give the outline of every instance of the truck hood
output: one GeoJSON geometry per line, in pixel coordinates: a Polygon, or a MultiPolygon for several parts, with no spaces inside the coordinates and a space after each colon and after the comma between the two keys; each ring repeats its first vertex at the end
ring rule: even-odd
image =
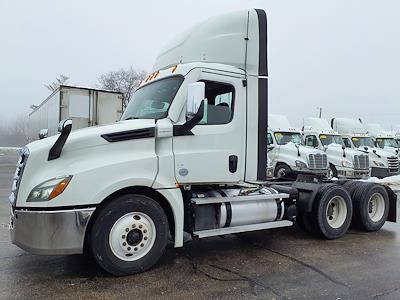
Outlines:
{"type": "MultiPolygon", "coordinates": [[[[325,153],[329,156],[339,156],[344,158],[343,155],[343,150],[341,145],[337,144],[331,144],[327,146],[325,153]]],[[[344,149],[347,158],[354,157],[354,155],[360,155],[360,151],[351,149],[352,148],[345,148],[345,151],[344,149]]]]}
{"type": "Polygon", "coordinates": [[[383,159],[388,158],[386,157],[391,157],[396,156],[392,153],[384,150],[383,149],[375,148],[368,147],[367,151],[364,147],[358,147],[357,150],[362,152],[364,153],[368,153],[372,159],[373,158],[379,159],[378,155],[383,159]],[[375,154],[374,152],[375,149],[375,154]]]}
{"type": "MultiPolygon", "coordinates": [[[[321,151],[316,149],[309,148],[302,145],[299,145],[299,151],[302,157],[303,155],[307,157],[310,154],[316,154],[321,153],[321,151]]],[[[295,153],[297,156],[297,148],[295,144],[291,142],[284,145],[281,145],[281,149],[286,151],[295,153]]]]}
{"type": "MultiPolygon", "coordinates": [[[[105,134],[115,133],[139,129],[155,127],[155,120],[151,119],[140,119],[136,120],[127,120],[107,125],[90,127],[76,130],[71,132],[62,151],[71,151],[102,145],[109,143],[101,136],[105,134]]],[[[44,139],[32,142],[26,146],[31,153],[39,151],[49,150],[52,147],[59,136],[59,134],[44,139]]]]}

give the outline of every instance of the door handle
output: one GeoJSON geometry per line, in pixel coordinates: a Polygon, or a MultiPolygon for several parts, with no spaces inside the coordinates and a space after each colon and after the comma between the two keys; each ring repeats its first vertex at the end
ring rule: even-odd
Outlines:
{"type": "Polygon", "coordinates": [[[237,171],[238,157],[235,155],[230,155],[229,158],[229,170],[231,173],[235,173],[237,171]]]}

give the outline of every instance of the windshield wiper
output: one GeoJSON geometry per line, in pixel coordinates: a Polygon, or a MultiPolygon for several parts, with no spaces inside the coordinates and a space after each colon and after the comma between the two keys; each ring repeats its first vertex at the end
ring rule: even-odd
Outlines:
{"type": "Polygon", "coordinates": [[[126,120],[139,119],[141,118],[138,117],[129,117],[127,118],[123,120],[126,120]]]}

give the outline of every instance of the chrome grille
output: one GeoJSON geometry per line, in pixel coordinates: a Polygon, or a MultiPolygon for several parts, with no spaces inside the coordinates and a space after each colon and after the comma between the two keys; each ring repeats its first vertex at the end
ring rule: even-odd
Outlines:
{"type": "Polygon", "coordinates": [[[369,156],[367,155],[355,155],[353,158],[354,169],[359,170],[365,170],[369,169],[369,156]]]}
{"type": "Polygon", "coordinates": [[[391,173],[397,173],[399,170],[399,161],[398,157],[394,156],[393,157],[389,157],[387,158],[388,162],[388,166],[390,174],[391,173]]]}
{"type": "Polygon", "coordinates": [[[309,154],[309,168],[312,169],[326,169],[328,168],[328,164],[327,155],[325,154],[309,154]]]}
{"type": "Polygon", "coordinates": [[[16,166],[16,170],[13,179],[11,194],[9,197],[9,199],[14,210],[15,206],[19,188],[19,187],[23,173],[29,153],[27,149],[23,149],[21,155],[16,166]]]}

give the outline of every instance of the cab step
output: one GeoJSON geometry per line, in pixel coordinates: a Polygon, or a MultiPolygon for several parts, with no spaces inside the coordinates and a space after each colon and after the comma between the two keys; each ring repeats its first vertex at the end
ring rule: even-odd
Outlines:
{"type": "Polygon", "coordinates": [[[244,232],[261,230],[268,229],[284,227],[292,226],[293,222],[285,220],[280,221],[276,221],[264,223],[246,225],[231,227],[226,227],[215,229],[204,230],[198,231],[193,232],[193,235],[199,238],[204,238],[213,236],[217,236],[244,232]]]}

